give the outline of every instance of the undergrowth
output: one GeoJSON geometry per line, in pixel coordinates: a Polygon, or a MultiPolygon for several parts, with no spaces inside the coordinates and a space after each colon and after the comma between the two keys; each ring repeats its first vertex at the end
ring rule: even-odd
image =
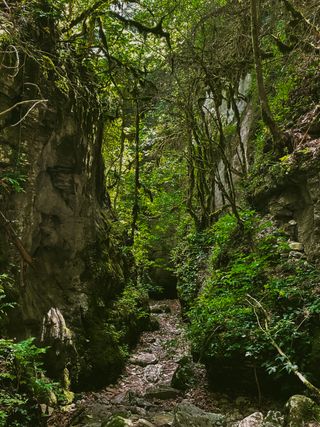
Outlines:
{"type": "MultiPolygon", "coordinates": [[[[64,402],[64,396],[61,384],[51,381],[46,375],[43,363],[43,356],[46,352],[48,348],[41,348],[36,345],[33,337],[20,341],[5,338],[1,330],[0,347],[0,427],[27,427],[37,425],[45,425],[46,413],[47,407],[53,407],[64,402]]],[[[3,288],[10,278],[5,274],[0,274],[0,311],[1,329],[8,310],[15,305],[8,301],[3,288]]]]}
{"type": "Polygon", "coordinates": [[[240,230],[235,217],[231,214],[223,215],[207,232],[187,237],[184,242],[184,249],[179,248],[180,258],[176,257],[180,293],[188,308],[189,333],[195,357],[210,365],[218,361],[222,365],[237,366],[243,364],[263,369],[276,378],[282,378],[285,372],[290,373],[294,366],[278,354],[270,340],[270,336],[293,362],[299,364],[299,369],[309,374],[315,380],[319,355],[315,352],[313,336],[319,324],[318,319],[320,311],[319,294],[319,272],[314,267],[303,260],[298,261],[290,257],[287,236],[270,221],[263,220],[253,211],[244,211],[240,214],[244,226],[240,230]],[[254,297],[261,305],[267,314],[269,335],[264,332],[264,313],[255,311],[250,303],[250,297],[254,297]]]}

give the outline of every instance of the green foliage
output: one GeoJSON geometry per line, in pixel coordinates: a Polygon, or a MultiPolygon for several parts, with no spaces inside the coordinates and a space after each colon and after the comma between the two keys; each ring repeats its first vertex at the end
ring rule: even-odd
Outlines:
{"type": "MultiPolygon", "coordinates": [[[[60,385],[51,381],[46,376],[43,364],[43,356],[46,352],[47,348],[39,347],[34,344],[35,338],[30,338],[18,342],[12,339],[0,338],[0,426],[16,426],[27,427],[40,424],[42,415],[39,404],[43,403],[54,407],[57,402],[57,395],[60,399],[61,404],[64,400],[60,385]]],[[[7,301],[6,292],[10,287],[12,280],[8,274],[4,273],[0,275],[0,320],[3,322],[9,309],[14,307],[14,303],[7,301]]]]}
{"type": "Polygon", "coordinates": [[[8,274],[4,273],[0,275],[0,321],[4,318],[6,314],[8,309],[14,307],[14,303],[12,302],[8,302],[6,295],[5,289],[7,289],[10,285],[12,281],[12,279],[8,274]]]}
{"type": "Polygon", "coordinates": [[[57,403],[56,394],[62,395],[58,384],[50,381],[45,375],[42,361],[42,357],[45,353],[47,349],[37,347],[34,343],[34,338],[30,338],[19,342],[7,339],[0,339],[0,382],[2,390],[0,394],[0,418],[3,426],[31,426],[41,418],[40,403],[44,403],[53,406],[57,403]]]}
{"type": "Polygon", "coordinates": [[[148,300],[148,295],[144,288],[141,285],[129,283],[125,288],[120,297],[114,304],[114,312],[119,314],[119,316],[128,318],[134,316],[138,319],[144,319],[148,317],[148,313],[143,303],[148,300]]]}
{"type": "Polygon", "coordinates": [[[5,174],[0,174],[0,194],[2,193],[7,194],[12,192],[21,193],[19,192],[24,192],[24,188],[23,187],[25,183],[26,179],[26,177],[22,175],[18,174],[11,174],[7,173],[5,174]]]}
{"type": "Polygon", "coordinates": [[[187,235],[183,236],[181,235],[178,243],[171,253],[173,262],[175,266],[175,271],[178,281],[177,286],[178,294],[183,306],[186,308],[192,304],[198,293],[202,278],[200,271],[204,268],[208,255],[208,251],[212,244],[212,236],[210,232],[198,232],[191,230],[187,235]]]}
{"type": "MultiPolygon", "coordinates": [[[[269,317],[270,336],[301,369],[309,369],[312,346],[312,328],[320,311],[318,282],[319,272],[307,263],[286,260],[288,249],[285,236],[270,222],[262,222],[254,212],[242,212],[243,230],[239,229],[235,218],[230,214],[221,217],[211,229],[211,255],[207,256],[206,270],[207,274],[200,292],[195,300],[189,300],[190,309],[187,314],[190,321],[189,334],[193,344],[193,350],[203,361],[218,360],[227,365],[229,360],[250,360],[255,364],[264,368],[271,374],[281,375],[283,370],[292,371],[287,361],[277,355],[268,337],[259,326],[257,319],[248,301],[247,294],[252,295],[262,303],[269,317]]],[[[181,272],[188,272],[187,267],[191,260],[186,259],[184,268],[179,267],[181,272]]]]}

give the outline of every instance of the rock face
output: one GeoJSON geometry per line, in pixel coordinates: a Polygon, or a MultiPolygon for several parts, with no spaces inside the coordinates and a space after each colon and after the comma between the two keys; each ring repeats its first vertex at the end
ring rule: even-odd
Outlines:
{"type": "MultiPolygon", "coordinates": [[[[11,110],[0,117],[1,124],[0,147],[0,179],[10,177],[17,182],[24,180],[24,191],[18,193],[8,188],[0,193],[0,209],[5,218],[9,221],[27,256],[32,258],[32,266],[21,260],[21,267],[12,272],[18,276],[19,311],[12,315],[12,334],[20,338],[31,335],[54,347],[59,347],[57,361],[52,366],[69,364],[80,367],[80,381],[95,377],[97,385],[110,379],[110,373],[118,370],[119,363],[111,359],[108,339],[102,332],[107,310],[106,306],[123,287],[126,268],[123,259],[117,253],[112,241],[108,219],[107,198],[104,187],[103,164],[101,153],[103,126],[94,93],[84,87],[77,87],[77,95],[70,89],[68,96],[60,90],[52,79],[48,81],[37,63],[27,58],[23,71],[14,77],[2,69],[0,96],[0,111],[11,110]],[[28,111],[32,102],[10,109],[19,100],[26,101],[39,98],[47,100],[36,105],[20,124],[15,125],[28,111]],[[61,348],[65,345],[73,348],[73,357],[79,356],[77,360],[61,360],[66,357],[61,348]],[[101,350],[102,341],[106,349],[101,350]]],[[[19,265],[21,257],[13,242],[14,236],[8,232],[0,243],[0,270],[4,271],[11,264],[19,265]]],[[[2,221],[1,234],[5,227],[2,221]]]]}

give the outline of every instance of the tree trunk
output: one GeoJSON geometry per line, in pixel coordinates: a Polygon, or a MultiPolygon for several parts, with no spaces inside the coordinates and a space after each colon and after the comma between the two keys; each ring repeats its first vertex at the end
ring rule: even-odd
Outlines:
{"type": "Polygon", "coordinates": [[[132,215],[131,238],[131,244],[135,243],[134,242],[135,231],[137,227],[137,223],[139,210],[139,199],[140,177],[140,114],[138,100],[136,100],[136,106],[135,129],[135,178],[134,195],[134,199],[132,211],[132,215]]]}
{"type": "Polygon", "coordinates": [[[273,118],[269,105],[264,83],[263,74],[260,46],[259,45],[259,34],[260,32],[259,27],[258,10],[258,6],[259,0],[250,0],[251,4],[251,28],[252,42],[255,66],[259,99],[263,121],[269,129],[271,133],[273,141],[275,146],[280,144],[283,139],[278,127],[273,118]]]}

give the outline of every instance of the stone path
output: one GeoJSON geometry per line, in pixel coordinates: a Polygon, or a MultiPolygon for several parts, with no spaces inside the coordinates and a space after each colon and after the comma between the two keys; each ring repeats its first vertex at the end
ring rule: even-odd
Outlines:
{"type": "MultiPolygon", "coordinates": [[[[265,427],[279,427],[283,425],[283,416],[274,410],[270,411],[267,417],[263,416],[256,404],[244,396],[233,399],[226,395],[212,392],[207,387],[204,368],[192,362],[190,355],[190,348],[180,316],[180,306],[178,300],[149,301],[154,324],[158,324],[156,331],[143,333],[137,346],[130,358],[122,375],[116,383],[98,392],[85,393],[85,397],[73,404],[65,414],[60,413],[49,420],[48,426],[53,427],[165,427],[265,427]],[[268,419],[277,420],[273,423],[263,421],[268,419]]],[[[266,411],[274,408],[265,406],[266,411]]]]}

